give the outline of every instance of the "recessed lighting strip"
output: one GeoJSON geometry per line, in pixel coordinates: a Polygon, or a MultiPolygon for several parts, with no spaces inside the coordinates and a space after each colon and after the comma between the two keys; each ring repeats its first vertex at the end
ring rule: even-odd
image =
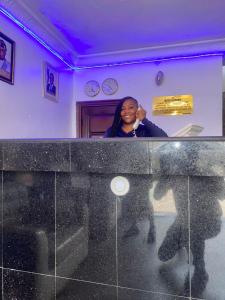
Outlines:
{"type": "Polygon", "coordinates": [[[0,12],[10,19],[12,21],[26,32],[31,36],[38,42],[55,56],[68,66],[70,69],[74,70],[93,69],[100,68],[104,68],[120,66],[140,64],[149,63],[159,63],[165,61],[172,61],[190,59],[200,58],[205,57],[220,56],[224,56],[225,52],[221,51],[209,53],[205,53],[182,55],[173,56],[169,57],[149,58],[145,58],[145,59],[125,61],[110,63],[106,63],[93,65],[79,66],[75,66],[70,63],[57,52],[53,49],[43,40],[38,36],[31,30],[23,24],[11,14],[6,10],[0,6],[0,12]]]}
{"type": "Polygon", "coordinates": [[[135,60],[111,63],[102,64],[89,66],[78,66],[74,67],[75,70],[90,69],[98,68],[113,67],[118,66],[131,65],[147,63],[159,63],[165,61],[174,61],[179,60],[192,59],[205,57],[220,56],[224,56],[224,54],[221,50],[220,52],[206,53],[197,54],[185,55],[175,56],[167,57],[142,59],[140,60],[135,60]]]}
{"type": "Polygon", "coordinates": [[[31,36],[39,43],[45,48],[49,51],[55,56],[68,66],[70,69],[74,69],[76,67],[70,64],[72,63],[67,62],[60,54],[53,49],[43,40],[31,30],[26,26],[23,24],[11,14],[3,8],[0,5],[0,12],[10,19],[12,21],[18,26],[31,36]]]}

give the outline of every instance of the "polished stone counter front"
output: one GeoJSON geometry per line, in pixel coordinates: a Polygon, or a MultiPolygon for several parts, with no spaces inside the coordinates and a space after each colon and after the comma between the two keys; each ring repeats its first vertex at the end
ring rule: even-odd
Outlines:
{"type": "Polygon", "coordinates": [[[111,174],[119,173],[142,174],[183,175],[224,176],[225,170],[225,162],[224,158],[225,140],[217,138],[206,139],[200,138],[196,139],[190,138],[144,139],[139,138],[135,140],[127,141],[123,139],[85,140],[28,140],[0,141],[0,170],[11,171],[43,171],[66,172],[81,172],[111,174]]]}
{"type": "Polygon", "coordinates": [[[169,139],[142,139],[66,140],[36,140],[0,141],[1,194],[0,192],[1,250],[0,270],[2,277],[2,299],[35,299],[124,300],[137,300],[208,299],[225,300],[224,282],[225,216],[225,141],[221,139],[169,139]],[[119,176],[117,186],[120,193],[124,186],[124,178],[129,181],[129,191],[124,195],[116,195],[111,188],[112,179],[119,176]]]}

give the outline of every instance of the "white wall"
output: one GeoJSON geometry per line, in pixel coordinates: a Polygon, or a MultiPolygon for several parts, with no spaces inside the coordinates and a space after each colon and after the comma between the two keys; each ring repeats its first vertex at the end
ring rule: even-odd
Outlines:
{"type": "Polygon", "coordinates": [[[15,71],[15,85],[10,85],[0,80],[0,138],[71,138],[74,134],[71,125],[73,121],[73,113],[74,106],[72,102],[73,96],[73,73],[66,71],[61,71],[59,79],[59,99],[58,103],[49,100],[43,97],[42,92],[42,65],[43,61],[47,61],[54,67],[62,67],[62,63],[49,52],[3,16],[0,16],[0,28],[2,32],[16,42],[15,71]]]}
{"type": "Polygon", "coordinates": [[[223,92],[225,92],[225,67],[223,67],[223,92]]]}
{"type": "Polygon", "coordinates": [[[148,63],[138,65],[120,66],[101,69],[92,69],[79,71],[75,73],[74,78],[75,97],[76,101],[108,99],[117,99],[128,95],[136,98],[148,112],[148,118],[161,127],[170,135],[176,132],[183,127],[191,123],[203,126],[205,128],[200,135],[205,136],[218,136],[222,135],[222,57],[207,57],[201,58],[162,62],[160,64],[148,63]],[[156,117],[152,116],[152,99],[154,96],[173,95],[177,94],[192,94],[194,99],[194,110],[193,114],[185,116],[164,116],[156,117]],[[112,96],[107,96],[102,93],[93,98],[87,97],[84,93],[84,86],[87,81],[92,79],[97,80],[101,84],[103,80],[108,77],[112,77],[118,80],[119,86],[118,92],[112,96]],[[160,86],[155,85],[155,76],[159,70],[163,70],[165,77],[163,84],[160,86]]]}
{"type": "Polygon", "coordinates": [[[77,71],[73,76],[71,72],[65,71],[60,72],[59,89],[59,102],[55,103],[42,96],[42,62],[47,61],[55,67],[62,67],[60,61],[8,20],[0,15],[0,30],[16,42],[15,85],[10,85],[0,80],[0,138],[66,138],[75,137],[75,101],[83,101],[92,99],[84,95],[84,85],[88,80],[95,79],[101,83],[106,77],[115,77],[119,84],[119,90],[114,96],[106,96],[102,92],[92,100],[108,99],[117,99],[129,95],[137,98],[142,105],[148,112],[148,117],[171,135],[188,124],[192,123],[203,126],[205,128],[201,135],[206,136],[222,135],[222,59],[219,57],[203,58],[165,62],[158,64],[154,63],[77,71]],[[194,98],[194,114],[186,116],[153,117],[151,112],[152,100],[153,96],[170,95],[177,94],[192,94],[194,98]],[[165,80],[161,86],[155,86],[155,75],[160,69],[165,73],[165,80]]]}

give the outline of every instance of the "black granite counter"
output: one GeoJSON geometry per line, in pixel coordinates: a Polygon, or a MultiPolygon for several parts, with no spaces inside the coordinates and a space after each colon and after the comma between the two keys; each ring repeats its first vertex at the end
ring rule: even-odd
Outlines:
{"type": "Polygon", "coordinates": [[[0,214],[1,228],[0,251],[0,271],[2,275],[2,299],[56,299],[60,300],[69,299],[130,300],[164,299],[225,299],[224,275],[225,221],[225,141],[221,138],[169,138],[157,139],[51,140],[8,140],[0,141],[0,169],[1,173],[0,214]]]}
{"type": "Polygon", "coordinates": [[[94,140],[90,139],[84,140],[75,139],[67,140],[0,140],[0,170],[11,171],[39,171],[72,172],[105,173],[111,174],[116,173],[147,174],[191,175],[214,175],[223,176],[225,168],[224,155],[225,143],[225,139],[219,138],[192,138],[142,139],[140,138],[135,140],[117,139],[112,139],[94,140]],[[162,160],[164,161],[162,167],[162,160]]]}

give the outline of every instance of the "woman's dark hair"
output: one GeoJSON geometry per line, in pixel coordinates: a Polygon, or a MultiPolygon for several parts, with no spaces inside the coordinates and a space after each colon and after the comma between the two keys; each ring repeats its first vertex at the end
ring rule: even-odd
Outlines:
{"type": "Polygon", "coordinates": [[[129,96],[125,96],[127,97],[122,98],[117,106],[115,111],[114,118],[109,135],[107,136],[110,137],[114,137],[116,136],[118,131],[121,127],[122,126],[121,113],[122,108],[123,104],[126,100],[133,100],[137,105],[138,107],[138,101],[134,98],[129,96]]]}

